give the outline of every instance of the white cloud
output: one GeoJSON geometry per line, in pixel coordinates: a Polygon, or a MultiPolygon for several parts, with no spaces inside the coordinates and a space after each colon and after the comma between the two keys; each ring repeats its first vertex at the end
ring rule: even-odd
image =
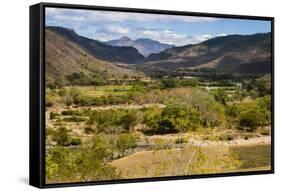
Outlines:
{"type": "Polygon", "coordinates": [[[219,20],[219,18],[209,17],[197,17],[191,16],[169,15],[152,14],[142,13],[130,13],[122,12],[104,11],[82,10],[77,10],[61,8],[48,8],[47,7],[46,12],[47,17],[51,17],[55,19],[60,20],[77,21],[77,18],[79,18],[79,21],[92,22],[98,22],[102,21],[113,22],[136,21],[143,21],[156,22],[154,21],[163,22],[168,22],[175,21],[191,23],[198,22],[214,22],[219,20]]]}
{"type": "MultiPolygon", "coordinates": [[[[81,10],[57,8],[47,8],[46,10],[47,20],[53,25],[58,24],[58,25],[75,29],[80,34],[97,40],[106,41],[119,38],[123,36],[128,36],[133,39],[142,38],[150,38],[164,43],[173,44],[179,46],[198,43],[216,36],[222,36],[226,34],[219,34],[214,36],[209,34],[193,35],[189,36],[186,34],[180,33],[170,29],[168,29],[137,27],[127,23],[133,22],[135,23],[142,22],[162,23],[164,27],[166,23],[172,23],[179,24],[176,22],[184,22],[184,25],[188,25],[188,23],[201,22],[214,22],[220,19],[207,17],[180,16],[170,15],[150,14],[136,13],[95,11],[91,10],[81,10]]],[[[140,26],[145,26],[141,24],[140,26]]]]}
{"type": "Polygon", "coordinates": [[[125,35],[129,34],[130,30],[129,28],[118,26],[108,26],[105,31],[112,33],[116,33],[121,35],[125,35]]]}
{"type": "Polygon", "coordinates": [[[154,29],[138,28],[134,28],[124,27],[117,25],[113,25],[115,26],[107,26],[103,28],[96,30],[92,37],[92,38],[97,39],[102,41],[106,41],[120,38],[124,36],[127,36],[133,39],[142,38],[148,38],[159,41],[160,42],[169,44],[173,44],[177,46],[181,46],[189,44],[196,44],[214,37],[227,35],[225,34],[221,34],[213,35],[209,34],[195,35],[191,35],[189,36],[185,34],[175,32],[175,31],[168,29],[154,29]]]}

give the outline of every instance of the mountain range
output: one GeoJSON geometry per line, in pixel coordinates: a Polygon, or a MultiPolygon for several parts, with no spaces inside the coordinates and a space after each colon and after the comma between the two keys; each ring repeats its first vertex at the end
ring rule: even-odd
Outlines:
{"type": "Polygon", "coordinates": [[[175,45],[161,43],[157,41],[147,38],[141,38],[134,40],[133,40],[126,36],[116,40],[113,40],[105,42],[107,44],[112,46],[125,47],[133,47],[137,49],[140,53],[146,57],[153,53],[158,53],[163,51],[169,48],[175,47],[175,45]]]}
{"type": "Polygon", "coordinates": [[[116,41],[111,41],[115,46],[109,45],[109,41],[105,43],[78,35],[74,30],[61,27],[46,27],[46,64],[47,76],[56,79],[73,73],[82,71],[86,74],[91,75],[98,75],[107,78],[117,78],[125,75],[130,76],[140,76],[144,74],[139,71],[154,70],[162,70],[171,71],[183,68],[194,68],[202,70],[211,70],[215,72],[246,74],[261,74],[270,73],[271,69],[271,33],[264,33],[249,35],[231,35],[213,38],[197,44],[178,47],[171,47],[158,53],[152,53],[145,57],[135,47],[121,46],[121,44],[136,42],[148,42],[146,46],[151,43],[158,44],[155,40],[139,39],[134,41],[127,37],[124,37],[116,41]]]}
{"type": "Polygon", "coordinates": [[[198,44],[171,48],[163,51],[157,54],[150,54],[143,62],[142,67],[151,67],[163,69],[189,68],[208,69],[220,72],[246,74],[269,73],[271,70],[271,33],[259,33],[261,34],[245,35],[231,35],[220,37],[216,37],[202,42],[198,44]]]}

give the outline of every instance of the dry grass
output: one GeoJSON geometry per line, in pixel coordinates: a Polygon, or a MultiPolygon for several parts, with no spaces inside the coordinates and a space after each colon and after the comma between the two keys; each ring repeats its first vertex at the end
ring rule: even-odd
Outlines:
{"type": "Polygon", "coordinates": [[[233,157],[230,153],[228,147],[223,146],[215,147],[217,146],[203,147],[194,147],[190,146],[183,149],[158,150],[154,151],[145,151],[136,153],[132,155],[112,162],[111,164],[121,171],[123,176],[126,178],[135,178],[148,177],[167,176],[186,175],[197,174],[220,173],[233,171],[239,167],[240,162],[233,157]]]}

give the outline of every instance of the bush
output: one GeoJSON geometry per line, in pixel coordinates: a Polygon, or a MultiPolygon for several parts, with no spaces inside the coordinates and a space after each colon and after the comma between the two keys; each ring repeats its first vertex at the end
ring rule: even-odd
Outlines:
{"type": "Polygon", "coordinates": [[[219,140],[224,141],[230,141],[234,139],[234,136],[230,134],[225,134],[227,135],[221,135],[219,138],[219,140]]]}
{"type": "Polygon", "coordinates": [[[149,131],[151,132],[163,134],[161,133],[171,133],[191,131],[196,130],[199,126],[200,128],[200,114],[197,110],[192,107],[169,105],[165,107],[161,113],[156,113],[146,114],[144,119],[144,123],[149,127],[149,131]]]}
{"type": "Polygon", "coordinates": [[[82,144],[82,140],[79,138],[72,138],[71,141],[71,145],[77,146],[75,145],[81,145],[82,144]]]}
{"type": "Polygon", "coordinates": [[[259,111],[253,109],[242,113],[240,119],[240,125],[245,127],[249,127],[250,128],[249,131],[255,131],[257,128],[258,127],[262,124],[264,123],[260,120],[262,120],[262,116],[260,112],[259,114],[259,111]]]}
{"type": "Polygon", "coordinates": [[[116,179],[120,178],[120,174],[116,170],[116,169],[107,163],[105,159],[107,159],[111,154],[106,143],[99,138],[94,137],[93,144],[89,147],[82,148],[76,149],[71,149],[63,147],[58,146],[52,147],[47,150],[46,157],[46,179],[47,183],[52,183],[77,182],[93,181],[104,180],[109,180],[116,179]]]}
{"type": "Polygon", "coordinates": [[[223,105],[216,101],[212,95],[205,91],[197,90],[190,95],[188,103],[200,113],[201,121],[201,125],[204,127],[217,127],[223,125],[225,122],[225,116],[224,105],[223,105]]]}
{"type": "Polygon", "coordinates": [[[186,137],[180,137],[182,138],[178,138],[175,140],[175,144],[177,144],[188,143],[189,141],[190,140],[186,137]]]}
{"type": "Polygon", "coordinates": [[[46,94],[45,102],[45,106],[48,107],[52,107],[55,103],[55,98],[53,96],[47,95],[46,94]]]}
{"type": "Polygon", "coordinates": [[[169,79],[164,79],[161,81],[163,89],[164,88],[174,88],[178,86],[176,85],[178,85],[176,80],[172,78],[167,78],[169,79]]]}
{"type": "Polygon", "coordinates": [[[263,135],[270,135],[270,130],[268,129],[261,129],[260,134],[263,135]]]}
{"type": "Polygon", "coordinates": [[[74,115],[74,111],[72,110],[65,110],[60,113],[63,115],[74,115]]]}
{"type": "Polygon", "coordinates": [[[119,135],[117,141],[117,148],[120,152],[124,154],[124,150],[125,151],[128,149],[136,147],[137,143],[136,145],[136,139],[134,135],[127,133],[123,133],[119,135]]]}
{"type": "Polygon", "coordinates": [[[57,119],[57,117],[60,115],[58,113],[54,112],[50,112],[50,117],[49,115],[50,120],[57,119]]]}
{"type": "Polygon", "coordinates": [[[67,117],[63,119],[65,122],[82,122],[86,121],[86,118],[85,117],[75,116],[70,116],[72,117],[67,117]]]}
{"type": "Polygon", "coordinates": [[[77,110],[78,111],[72,110],[65,110],[61,112],[61,114],[66,116],[71,115],[81,116],[83,114],[81,112],[77,110]]]}
{"type": "Polygon", "coordinates": [[[135,124],[136,126],[139,121],[138,115],[139,115],[137,111],[128,111],[128,113],[121,117],[121,124],[123,128],[127,131],[129,131],[134,130],[135,124]]]}
{"type": "Polygon", "coordinates": [[[95,132],[93,128],[89,127],[86,127],[84,130],[86,134],[91,134],[95,132]]]}
{"type": "Polygon", "coordinates": [[[228,97],[224,90],[218,89],[215,93],[215,100],[220,103],[224,105],[226,105],[227,101],[228,101],[228,97]]]}
{"type": "Polygon", "coordinates": [[[63,146],[69,146],[70,144],[70,137],[68,133],[68,130],[66,128],[62,127],[58,128],[60,129],[56,129],[58,130],[54,133],[53,138],[54,141],[57,142],[58,145],[63,146]]]}

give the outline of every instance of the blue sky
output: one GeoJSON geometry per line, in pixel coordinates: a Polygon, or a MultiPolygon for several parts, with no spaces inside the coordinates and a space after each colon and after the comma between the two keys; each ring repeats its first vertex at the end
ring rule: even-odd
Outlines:
{"type": "Polygon", "coordinates": [[[60,26],[74,29],[79,34],[86,37],[102,41],[106,41],[120,38],[124,36],[128,36],[132,39],[143,38],[150,38],[161,42],[180,46],[188,44],[194,44],[217,36],[221,36],[233,34],[250,34],[270,32],[271,28],[271,24],[270,21],[247,20],[243,19],[226,19],[210,17],[203,17],[181,16],[170,15],[148,14],[132,13],[103,11],[81,10],[58,8],[46,8],[46,26],[60,26]]]}

